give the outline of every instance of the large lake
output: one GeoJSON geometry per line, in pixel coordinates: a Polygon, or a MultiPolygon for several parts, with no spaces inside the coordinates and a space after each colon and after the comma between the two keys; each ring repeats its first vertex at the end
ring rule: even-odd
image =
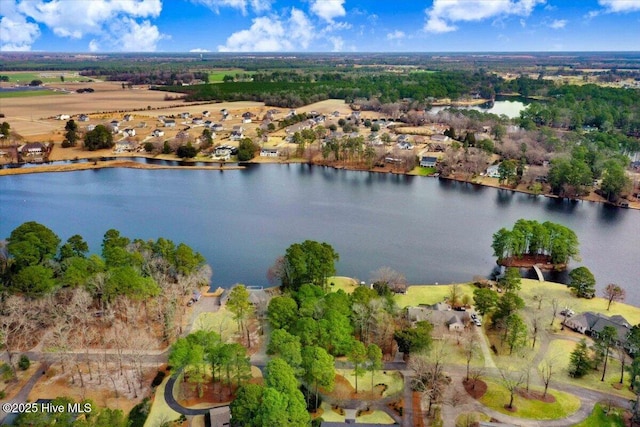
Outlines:
{"type": "Polygon", "coordinates": [[[7,237],[13,229],[25,221],[34,220],[47,225],[63,239],[77,233],[84,236],[93,251],[99,251],[103,233],[111,227],[130,237],[153,239],[161,236],[189,244],[204,255],[214,270],[212,285],[225,287],[238,282],[250,285],[267,285],[265,272],[274,260],[292,243],[310,239],[329,242],[340,255],[338,274],[369,280],[371,272],[383,266],[389,266],[405,274],[411,283],[446,283],[472,280],[475,275],[489,276],[496,264],[490,246],[493,233],[501,227],[510,227],[518,218],[557,221],[575,230],[581,242],[582,263],[595,274],[600,290],[611,281],[627,288],[629,301],[640,306],[640,211],[613,208],[595,203],[561,201],[439,179],[338,170],[295,164],[291,165],[254,165],[240,171],[106,169],[64,173],[49,173],[0,177],[0,237],[7,237]]]}
{"type": "MultiPolygon", "coordinates": [[[[523,98],[519,97],[497,97],[495,102],[469,106],[459,106],[454,108],[459,109],[465,109],[472,110],[499,115],[504,115],[511,119],[520,117],[520,112],[525,109],[529,102],[523,98]]],[[[435,114],[450,107],[446,106],[437,106],[430,109],[429,113],[435,114]]]]}

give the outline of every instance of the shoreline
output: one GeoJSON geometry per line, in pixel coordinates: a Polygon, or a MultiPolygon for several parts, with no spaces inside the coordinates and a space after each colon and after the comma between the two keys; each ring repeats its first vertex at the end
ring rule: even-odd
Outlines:
{"type": "MultiPolygon", "coordinates": [[[[244,170],[245,166],[235,164],[231,165],[209,160],[210,166],[195,165],[191,166],[179,165],[157,165],[140,163],[134,160],[118,160],[116,155],[109,155],[117,159],[110,160],[95,160],[94,162],[74,163],[59,165],[44,164],[25,168],[18,167],[14,168],[9,167],[0,169],[0,177],[5,176],[30,174],[35,173],[68,172],[108,168],[124,168],[154,170],[168,169],[191,170],[215,170],[219,171],[230,170],[244,170]]],[[[525,188],[510,188],[502,186],[498,183],[484,181],[480,183],[477,179],[466,179],[461,177],[440,175],[438,178],[464,183],[534,196],[542,196],[550,199],[593,202],[618,208],[640,210],[640,202],[629,201],[629,206],[625,208],[606,201],[593,194],[586,197],[566,198],[546,193],[537,194],[525,188]]],[[[390,170],[363,169],[340,165],[319,164],[301,159],[280,160],[271,158],[257,157],[245,163],[254,164],[295,164],[306,163],[315,166],[330,167],[337,170],[347,170],[359,172],[369,172],[420,177],[421,175],[390,170]]],[[[161,160],[180,161],[180,159],[170,159],[163,156],[155,157],[140,155],[132,155],[128,153],[126,157],[140,159],[149,158],[161,160]]],[[[207,159],[192,159],[183,162],[207,162],[207,159]]],[[[75,159],[60,158],[54,161],[70,161],[75,159]]]]}

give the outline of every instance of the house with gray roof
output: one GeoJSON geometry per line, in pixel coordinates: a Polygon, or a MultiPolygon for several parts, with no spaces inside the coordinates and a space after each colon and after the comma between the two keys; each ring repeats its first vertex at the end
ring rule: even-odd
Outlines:
{"type": "Polygon", "coordinates": [[[596,337],[603,331],[605,327],[610,326],[616,330],[618,343],[625,344],[631,327],[628,321],[621,315],[615,315],[610,317],[603,314],[591,312],[585,312],[565,320],[564,325],[575,331],[589,336],[596,337]]]}

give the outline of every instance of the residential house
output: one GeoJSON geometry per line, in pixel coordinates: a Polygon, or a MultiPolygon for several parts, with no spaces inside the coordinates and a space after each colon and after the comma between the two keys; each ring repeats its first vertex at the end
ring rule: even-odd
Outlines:
{"type": "Polygon", "coordinates": [[[128,136],[129,137],[133,137],[137,134],[136,133],[135,129],[131,128],[128,128],[123,130],[124,135],[128,136]]]}
{"type": "Polygon", "coordinates": [[[436,327],[440,326],[450,331],[460,331],[464,330],[465,326],[469,319],[469,315],[465,312],[461,311],[452,311],[451,306],[445,303],[440,303],[430,306],[408,307],[407,314],[408,320],[412,322],[427,321],[431,323],[436,327]]]}
{"type": "Polygon", "coordinates": [[[125,114],[123,120],[126,121],[131,121],[133,120],[133,116],[130,114],[125,114]]]}
{"type": "Polygon", "coordinates": [[[190,117],[190,113],[188,112],[184,112],[180,114],[180,116],[182,119],[186,119],[190,117]]]}
{"type": "Polygon", "coordinates": [[[596,337],[603,331],[605,327],[610,326],[616,330],[617,334],[617,343],[625,345],[631,328],[630,324],[622,315],[615,315],[610,317],[599,313],[589,312],[584,312],[572,317],[565,319],[564,325],[575,331],[589,336],[596,337]]]}
{"type": "Polygon", "coordinates": [[[208,117],[210,116],[210,112],[207,110],[206,110],[202,112],[203,117],[208,117]]]}
{"type": "Polygon", "coordinates": [[[498,178],[500,177],[499,170],[499,165],[492,165],[488,167],[485,173],[486,176],[489,177],[494,178],[498,178]]]}
{"type": "Polygon", "coordinates": [[[215,123],[211,125],[211,129],[214,131],[218,132],[223,130],[224,129],[222,124],[218,123],[215,123]]]}
{"type": "Polygon", "coordinates": [[[434,134],[430,136],[431,141],[442,143],[449,141],[450,137],[445,135],[439,134],[434,134]]]}
{"type": "Polygon", "coordinates": [[[23,145],[19,148],[21,156],[28,156],[35,157],[42,156],[46,151],[46,147],[43,143],[37,142],[28,143],[23,145]]]}
{"type": "Polygon", "coordinates": [[[287,115],[286,118],[289,118],[295,116],[297,114],[295,109],[290,109],[290,110],[287,115]]]}
{"type": "Polygon", "coordinates": [[[242,114],[242,122],[245,123],[251,123],[252,121],[253,114],[250,113],[250,112],[246,112],[242,114]]]}
{"type": "Polygon", "coordinates": [[[164,122],[164,126],[167,127],[172,127],[172,128],[176,126],[176,121],[173,119],[166,119],[164,122]]]}
{"type": "Polygon", "coordinates": [[[110,126],[114,128],[118,128],[120,126],[120,122],[117,120],[112,120],[109,124],[110,126]]]}
{"type": "Polygon", "coordinates": [[[422,156],[420,162],[420,166],[423,167],[435,167],[437,162],[437,158],[436,157],[428,156],[422,156]]]}
{"type": "Polygon", "coordinates": [[[231,141],[232,140],[238,140],[243,139],[244,135],[243,134],[243,130],[242,126],[237,125],[235,126],[234,126],[230,136],[231,141]]]}
{"type": "Polygon", "coordinates": [[[205,122],[204,121],[202,117],[192,118],[192,124],[197,125],[201,125],[205,122]]]}
{"type": "Polygon", "coordinates": [[[61,114],[56,117],[59,120],[68,120],[70,119],[70,115],[66,114],[61,114]]]}
{"type": "Polygon", "coordinates": [[[336,110],[336,112],[335,110],[332,114],[332,116],[338,118],[336,117],[340,117],[340,112],[336,110]]]}
{"type": "Polygon", "coordinates": [[[114,150],[115,153],[129,152],[133,152],[137,148],[137,144],[132,141],[126,140],[123,140],[116,142],[114,150]]]}
{"type": "Polygon", "coordinates": [[[227,116],[229,113],[227,109],[225,108],[224,108],[220,110],[221,115],[223,116],[227,116]]]}
{"type": "Polygon", "coordinates": [[[155,129],[152,133],[152,136],[157,137],[161,137],[165,135],[165,132],[163,130],[159,129],[155,129]]]}
{"type": "Polygon", "coordinates": [[[90,120],[90,117],[88,115],[84,114],[80,114],[78,117],[78,120],[81,122],[86,122],[90,120]]]}
{"type": "Polygon", "coordinates": [[[96,125],[90,124],[92,125],[87,125],[86,128],[87,131],[91,131],[95,129],[96,125]]]}
{"type": "Polygon", "coordinates": [[[216,148],[212,157],[218,160],[222,160],[226,161],[230,159],[231,155],[231,149],[225,146],[221,146],[216,148]]]}
{"type": "Polygon", "coordinates": [[[279,155],[279,150],[275,148],[263,148],[262,150],[261,148],[260,155],[262,157],[276,157],[276,159],[279,155]]]}

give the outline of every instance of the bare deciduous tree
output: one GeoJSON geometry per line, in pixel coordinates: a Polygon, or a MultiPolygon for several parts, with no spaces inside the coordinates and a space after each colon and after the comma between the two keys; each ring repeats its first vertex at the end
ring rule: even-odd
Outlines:
{"type": "Polygon", "coordinates": [[[510,396],[510,401],[506,407],[509,409],[513,409],[513,402],[515,394],[518,388],[524,383],[525,379],[525,373],[521,371],[515,371],[504,369],[499,369],[500,377],[500,382],[503,387],[509,392],[510,396]]]}
{"type": "Polygon", "coordinates": [[[552,377],[555,373],[555,358],[551,357],[546,357],[541,363],[538,369],[541,376],[543,382],[545,386],[544,389],[543,397],[546,397],[547,391],[552,377]]]}
{"type": "Polygon", "coordinates": [[[626,293],[624,289],[618,285],[613,283],[609,283],[606,287],[603,292],[604,297],[608,300],[607,310],[609,310],[612,302],[617,301],[622,301],[626,298],[626,293]]]}

